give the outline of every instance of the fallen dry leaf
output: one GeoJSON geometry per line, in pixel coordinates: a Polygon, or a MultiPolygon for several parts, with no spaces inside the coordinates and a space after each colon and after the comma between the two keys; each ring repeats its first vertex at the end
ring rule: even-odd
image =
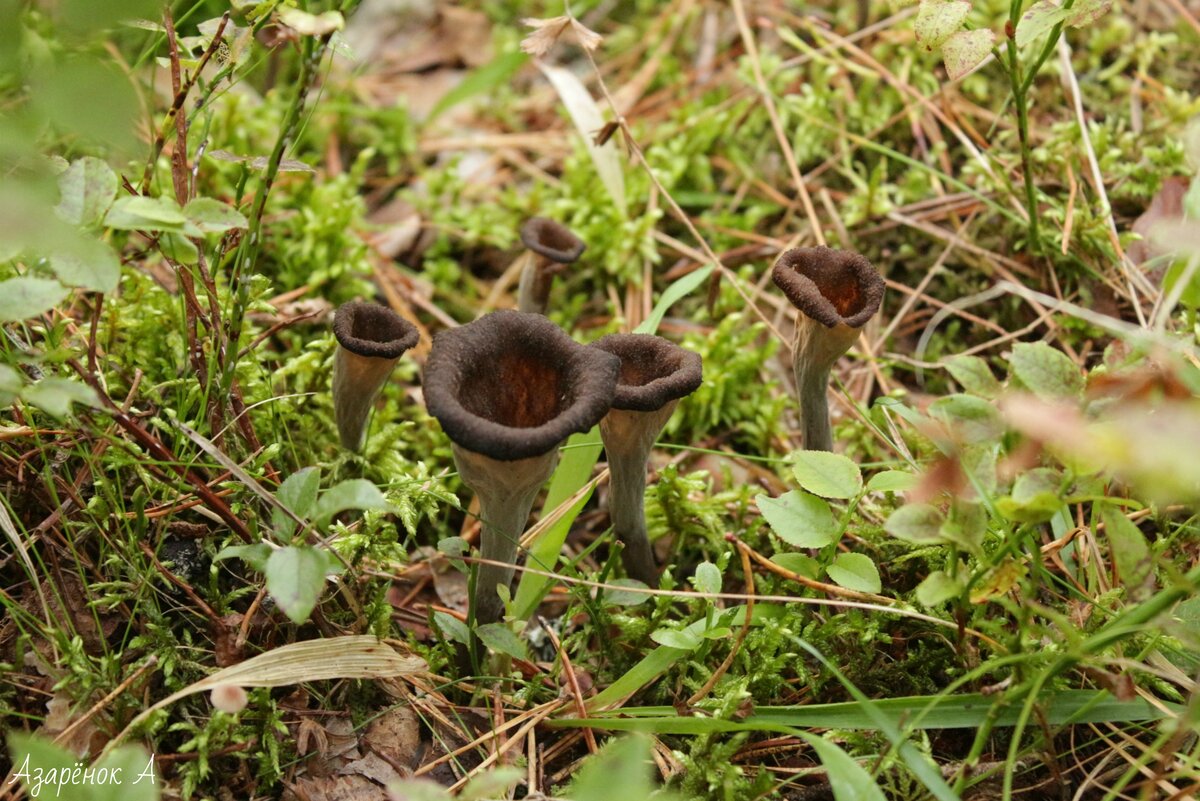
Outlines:
{"type": "Polygon", "coordinates": [[[361,743],[363,747],[377,754],[396,768],[412,769],[419,761],[421,754],[420,725],[418,716],[409,705],[400,705],[389,710],[371,722],[362,736],[361,743]]]}
{"type": "Polygon", "coordinates": [[[571,16],[559,16],[547,19],[525,18],[522,23],[535,29],[522,40],[521,48],[525,53],[538,57],[545,56],[567,30],[572,30],[579,45],[589,51],[594,51],[601,42],[603,37],[580,23],[571,16]]]}

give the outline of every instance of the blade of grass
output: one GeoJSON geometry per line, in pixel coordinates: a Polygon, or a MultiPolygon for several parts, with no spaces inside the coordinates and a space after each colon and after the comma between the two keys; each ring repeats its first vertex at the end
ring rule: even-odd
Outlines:
{"type": "Polygon", "coordinates": [[[104,751],[117,744],[135,727],[156,711],[188,696],[208,690],[223,684],[232,684],[243,687],[278,687],[304,682],[336,678],[367,679],[392,677],[416,673],[426,669],[425,661],[415,656],[402,655],[374,636],[351,635],[298,642],[268,651],[212,674],[160,700],[137,715],[118,736],[109,741],[104,751]]]}
{"type": "MultiPolygon", "coordinates": [[[[609,712],[595,712],[595,716],[585,720],[561,719],[549,721],[549,725],[567,727],[586,726],[608,730],[641,731],[658,734],[706,734],[721,731],[781,731],[787,729],[883,730],[902,726],[915,729],[957,729],[978,727],[1003,699],[976,693],[948,696],[933,695],[890,698],[871,701],[868,708],[859,701],[788,707],[756,707],[753,715],[742,721],[735,721],[679,715],[673,707],[627,707],[609,712]]],[[[1164,720],[1183,707],[1164,703],[1165,711],[1140,698],[1122,702],[1103,690],[1061,690],[1042,697],[1041,702],[1049,725],[1065,725],[1079,723],[1125,723],[1164,720]]],[[[1021,714],[1020,705],[1000,709],[995,725],[1009,727],[1016,725],[1021,714]]],[[[685,653],[676,649],[659,648],[655,651],[675,651],[675,658],[685,653]]]]}
{"type": "Polygon", "coordinates": [[[444,112],[456,105],[476,95],[483,94],[508,82],[517,71],[528,62],[529,56],[519,50],[499,55],[490,62],[475,69],[453,88],[441,97],[430,112],[426,122],[431,122],[444,112]]]}

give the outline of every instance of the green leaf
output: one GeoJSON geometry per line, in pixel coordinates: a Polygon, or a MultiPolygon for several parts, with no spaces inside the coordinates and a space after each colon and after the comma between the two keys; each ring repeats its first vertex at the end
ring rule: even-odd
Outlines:
{"type": "Polygon", "coordinates": [[[51,376],[26,387],[21,391],[21,396],[24,401],[33,405],[60,419],[67,417],[74,402],[95,408],[101,405],[96,393],[91,387],[71,379],[51,376]]]}
{"type": "Polygon", "coordinates": [[[1017,343],[1013,348],[1010,364],[1011,373],[1022,385],[1040,398],[1047,400],[1070,399],[1078,397],[1083,387],[1083,378],[1078,367],[1069,357],[1043,342],[1031,343],[1017,343]]]}
{"type": "Polygon", "coordinates": [[[50,267],[62,283],[93,291],[104,292],[111,292],[119,285],[121,266],[118,256],[106,242],[93,239],[80,242],[78,249],[73,252],[65,251],[51,255],[49,261],[50,267]]]}
{"type": "Polygon", "coordinates": [[[645,334],[654,334],[665,315],[674,304],[689,294],[705,282],[713,272],[715,265],[707,264],[673,282],[663,293],[648,317],[635,329],[634,333],[645,334]]]}
{"type": "Polygon", "coordinates": [[[502,623],[489,623],[477,627],[476,632],[482,642],[492,650],[518,659],[527,660],[528,654],[525,645],[507,625],[502,623]]]}
{"type": "Polygon", "coordinates": [[[801,450],[792,453],[787,459],[792,465],[793,474],[803,488],[816,495],[827,498],[844,499],[855,497],[862,489],[863,482],[860,469],[853,461],[842,455],[823,451],[801,450]]]}
{"type": "Polygon", "coordinates": [[[609,586],[605,588],[603,596],[603,604],[615,606],[635,606],[643,603],[652,597],[649,593],[637,592],[612,588],[647,588],[647,584],[634,579],[622,578],[608,581],[609,586]]]}
{"type": "Polygon", "coordinates": [[[884,527],[887,532],[898,539],[920,545],[938,543],[942,542],[941,527],[944,521],[942,513],[936,508],[928,504],[919,503],[906,505],[891,513],[884,527]]]}
{"type": "Polygon", "coordinates": [[[919,477],[907,471],[887,470],[874,474],[866,485],[866,490],[872,492],[906,492],[914,488],[919,482],[919,477]]]}
{"type": "Polygon", "coordinates": [[[983,552],[982,545],[987,529],[987,514],[981,504],[956,498],[951,504],[949,515],[939,530],[941,541],[953,544],[966,551],[980,557],[983,552]]]}
{"type": "Polygon", "coordinates": [[[930,52],[941,45],[953,34],[961,28],[971,10],[971,3],[967,0],[921,0],[914,25],[917,44],[930,52]]]}
{"type": "Polygon", "coordinates": [[[765,495],[756,496],[755,501],[761,513],[777,536],[794,547],[815,548],[823,547],[836,540],[839,532],[831,510],[824,500],[799,490],[795,490],[773,499],[765,495]]]}
{"type": "Polygon", "coordinates": [[[442,96],[430,111],[426,121],[428,123],[450,108],[476,95],[490,95],[494,88],[508,84],[513,75],[528,62],[529,56],[519,50],[499,55],[490,62],[475,69],[460,82],[442,96]]]}
{"type": "Polygon", "coordinates": [[[56,280],[22,276],[0,282],[0,322],[14,322],[37,316],[51,309],[65,298],[70,291],[56,280]]]}
{"type": "Polygon", "coordinates": [[[958,433],[967,444],[976,444],[998,438],[1005,428],[996,408],[991,402],[979,397],[963,394],[951,394],[936,400],[930,404],[927,411],[930,417],[943,423],[958,433]]]}
{"type": "Polygon", "coordinates": [[[331,571],[331,556],[326,552],[307,546],[281,548],[274,551],[267,561],[265,573],[267,590],[287,616],[295,623],[299,624],[307,621],[324,587],[326,574],[331,571]]]}
{"type": "Polygon", "coordinates": [[[840,553],[834,561],[826,570],[829,577],[839,585],[856,591],[872,593],[879,593],[882,588],[879,572],[874,562],[864,554],[851,552],[849,553],[840,553]]]}
{"type": "Polygon", "coordinates": [[[192,200],[184,207],[183,212],[187,219],[201,231],[205,233],[220,233],[233,229],[244,229],[248,227],[248,221],[242,214],[232,207],[212,198],[201,197],[192,200]]]}
{"type": "Polygon", "coordinates": [[[93,765],[97,771],[106,770],[108,775],[120,775],[120,782],[97,783],[86,787],[89,801],[157,801],[160,797],[158,788],[159,776],[152,756],[139,746],[126,745],[111,751],[93,765]]]}
{"type": "Polygon", "coordinates": [[[20,372],[5,364],[0,364],[0,406],[7,406],[13,402],[25,385],[25,381],[20,372]]]}
{"type": "Polygon", "coordinates": [[[946,362],[945,366],[952,376],[962,387],[967,392],[984,398],[991,399],[998,397],[1002,390],[1002,386],[992,372],[986,361],[976,356],[960,355],[952,358],[946,362]]]}
{"type": "Polygon", "coordinates": [[[158,231],[184,233],[188,235],[200,235],[200,230],[191,225],[176,201],[164,197],[127,196],[118,199],[109,210],[105,219],[105,226],[121,230],[158,231]]]}
{"type": "Polygon", "coordinates": [[[941,570],[930,573],[916,588],[916,598],[923,606],[930,607],[936,606],[958,596],[964,588],[962,582],[941,570]]]}
{"type": "MultiPolygon", "coordinates": [[[[280,486],[276,494],[277,499],[300,518],[306,518],[316,501],[320,482],[320,470],[316,467],[306,467],[288,477],[280,486]]],[[[295,529],[296,522],[279,508],[272,507],[272,527],[283,537],[290,537],[295,529]]]]}
{"type": "Polygon", "coordinates": [[[694,631],[688,628],[682,630],[662,628],[654,631],[650,636],[652,640],[664,646],[681,650],[690,651],[698,647],[703,641],[703,631],[694,631]]]}
{"type": "Polygon", "coordinates": [[[644,736],[634,735],[610,741],[595,755],[585,760],[565,794],[565,798],[575,801],[610,801],[618,797],[631,800],[653,799],[657,801],[677,801],[678,796],[669,791],[658,789],[653,778],[653,762],[650,739],[644,736]]]}
{"type": "Polygon", "coordinates": [[[13,777],[8,781],[15,782],[19,778],[31,798],[44,798],[56,796],[57,783],[48,783],[35,787],[35,777],[46,777],[52,770],[57,777],[64,771],[71,772],[76,762],[76,757],[65,749],[56,745],[50,739],[14,730],[4,735],[12,762],[13,777]]]}
{"type": "MultiPolygon", "coordinates": [[[[456,797],[457,801],[482,801],[500,798],[507,798],[512,787],[525,778],[525,770],[512,766],[501,766],[492,768],[473,777],[456,797]]],[[[393,797],[407,801],[420,801],[420,799],[401,794],[393,797]]],[[[445,793],[442,797],[445,801],[451,801],[449,794],[445,793]]]]}
{"type": "Polygon", "coordinates": [[[323,36],[343,29],[345,25],[344,16],[338,11],[329,11],[319,14],[312,14],[293,7],[282,7],[277,10],[279,21],[303,35],[316,36],[323,36]]]}
{"type": "Polygon", "coordinates": [[[1113,0],[1077,0],[1067,12],[1066,24],[1072,27],[1082,27],[1094,22],[1109,11],[1113,4],[1113,0]]]}
{"type": "Polygon", "coordinates": [[[441,611],[434,611],[433,618],[435,625],[442,631],[443,635],[453,641],[466,645],[470,642],[470,631],[466,623],[454,616],[441,611]]]}
{"type": "Polygon", "coordinates": [[[887,801],[875,780],[868,772],[834,743],[819,736],[806,732],[796,732],[813,747],[825,768],[831,790],[836,801],[887,801]]]}
{"type": "Polygon", "coordinates": [[[798,575],[814,580],[818,579],[821,569],[820,563],[815,559],[802,553],[778,553],[771,557],[770,561],[798,575]]]}
{"type": "Polygon", "coordinates": [[[85,227],[97,224],[102,220],[118,191],[118,177],[104,161],[93,157],[84,157],[73,162],[58,178],[60,201],[54,210],[64,221],[85,227]]]}
{"type": "Polygon", "coordinates": [[[265,573],[268,560],[275,550],[265,543],[229,546],[225,547],[214,557],[212,561],[220,561],[230,558],[238,558],[260,572],[265,573]]]}
{"type": "Polygon", "coordinates": [[[1020,475],[1014,484],[1010,497],[997,499],[996,507],[1006,517],[1017,522],[1032,523],[1045,522],[1051,519],[1065,503],[1059,496],[1062,477],[1059,472],[1050,468],[1035,468],[1020,475]]]}
{"type": "Polygon", "coordinates": [[[708,594],[715,594],[720,593],[723,582],[721,573],[715,564],[706,561],[697,566],[695,574],[691,580],[697,592],[708,594]]]}
{"type": "Polygon", "coordinates": [[[350,509],[366,510],[371,509],[387,511],[391,508],[382,492],[372,483],[364,479],[351,479],[339,483],[322,494],[312,509],[312,518],[316,521],[326,522],[337,513],[350,509]]]}
{"type": "Polygon", "coordinates": [[[957,32],[942,44],[942,55],[949,79],[956,80],[964,76],[984,61],[991,52],[995,39],[994,34],[989,28],[957,32]]]}
{"type": "Polygon", "coordinates": [[[1152,582],[1154,565],[1150,549],[1142,533],[1115,504],[1101,504],[1101,514],[1112,557],[1115,562],[1121,582],[1127,589],[1129,596],[1135,600],[1142,598],[1148,594],[1149,586],[1152,582]]]}
{"type": "MultiPolygon", "coordinates": [[[[189,237],[177,232],[161,232],[159,239],[159,243],[164,254],[171,260],[181,264],[195,266],[199,261],[199,250],[189,237]]],[[[199,237],[200,233],[197,228],[195,235],[199,237]]]]}
{"type": "Polygon", "coordinates": [[[1056,3],[1051,0],[1041,0],[1029,8],[1021,17],[1016,27],[1015,38],[1017,46],[1022,48],[1035,41],[1045,34],[1051,31],[1055,25],[1066,20],[1070,12],[1064,10],[1056,3]]]}

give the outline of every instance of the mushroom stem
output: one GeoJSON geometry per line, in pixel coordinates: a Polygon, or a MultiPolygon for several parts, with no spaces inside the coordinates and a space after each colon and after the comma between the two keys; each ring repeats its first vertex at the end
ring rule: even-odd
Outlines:
{"type": "Polygon", "coordinates": [[[333,371],[333,392],[336,422],[341,445],[348,450],[355,450],[359,448],[374,401],[398,362],[398,358],[390,359],[361,356],[339,347],[335,355],[333,371]]]}
{"type": "Polygon", "coordinates": [[[534,502],[542,486],[553,472],[558,458],[557,450],[529,458],[503,462],[453,445],[453,455],[462,480],[478,496],[482,523],[480,550],[483,559],[504,564],[481,564],[478,569],[473,600],[475,623],[482,624],[497,622],[503,617],[504,605],[496,587],[502,585],[507,589],[511,583],[520,540],[534,502]]]}
{"type": "Polygon", "coordinates": [[[673,412],[677,402],[672,401],[657,410],[646,412],[612,409],[599,424],[610,468],[609,494],[609,511],[615,535],[623,545],[622,559],[627,575],[650,586],[657,586],[657,571],[649,539],[644,510],[644,503],[648,458],[655,441],[673,412]]]}
{"type": "Polygon", "coordinates": [[[549,297],[554,275],[553,262],[545,257],[530,252],[520,275],[518,290],[518,311],[545,314],[548,307],[549,297]]]}
{"type": "Polygon", "coordinates": [[[828,328],[806,316],[801,315],[797,323],[793,348],[793,364],[798,393],[804,448],[811,450],[833,451],[833,442],[828,400],[828,388],[832,367],[858,337],[859,330],[843,324],[828,328]]]}

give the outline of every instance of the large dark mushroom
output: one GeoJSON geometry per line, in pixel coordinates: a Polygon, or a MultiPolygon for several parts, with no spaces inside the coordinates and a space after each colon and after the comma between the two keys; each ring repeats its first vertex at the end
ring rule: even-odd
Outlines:
{"type": "Polygon", "coordinates": [[[879,309],[885,288],[884,281],[864,256],[854,252],[821,247],[789,249],[779,257],[772,271],[772,279],[798,311],[793,349],[794,368],[801,410],[803,446],[811,450],[832,451],[832,435],[827,396],[830,369],[858,338],[860,330],[879,309]]]}
{"type": "Polygon", "coordinates": [[[420,337],[416,327],[388,308],[381,305],[354,301],[343,304],[335,313],[333,328],[338,344],[333,367],[333,397],[336,423],[342,447],[355,451],[360,447],[369,413],[378,394],[402,354],[417,344],[420,337]]]}
{"type": "Polygon", "coordinates": [[[612,355],[577,344],[559,328],[541,315],[499,310],[459,328],[438,333],[425,368],[424,390],[428,411],[437,418],[452,441],[453,454],[463,482],[477,494],[482,524],[481,549],[483,558],[500,563],[480,565],[472,601],[476,623],[499,621],[504,608],[496,587],[509,587],[519,542],[535,498],[557,463],[559,445],[571,434],[591,429],[611,406],[621,362],[612,355]]]}
{"type": "Polygon", "coordinates": [[[658,336],[634,334],[615,334],[601,338],[591,346],[621,358],[621,370],[611,409],[599,424],[610,469],[609,511],[616,536],[623,544],[622,559],[629,576],[652,586],[657,584],[655,563],[649,541],[644,511],[647,462],[650,451],[680,399],[699,387],[702,380],[701,357],[658,336]]]}
{"type": "Polygon", "coordinates": [[[520,238],[529,252],[519,280],[518,295],[518,309],[523,312],[544,314],[548,306],[549,293],[555,275],[567,265],[579,259],[587,246],[567,228],[558,222],[542,217],[534,217],[527,220],[520,228],[520,238]]]}

